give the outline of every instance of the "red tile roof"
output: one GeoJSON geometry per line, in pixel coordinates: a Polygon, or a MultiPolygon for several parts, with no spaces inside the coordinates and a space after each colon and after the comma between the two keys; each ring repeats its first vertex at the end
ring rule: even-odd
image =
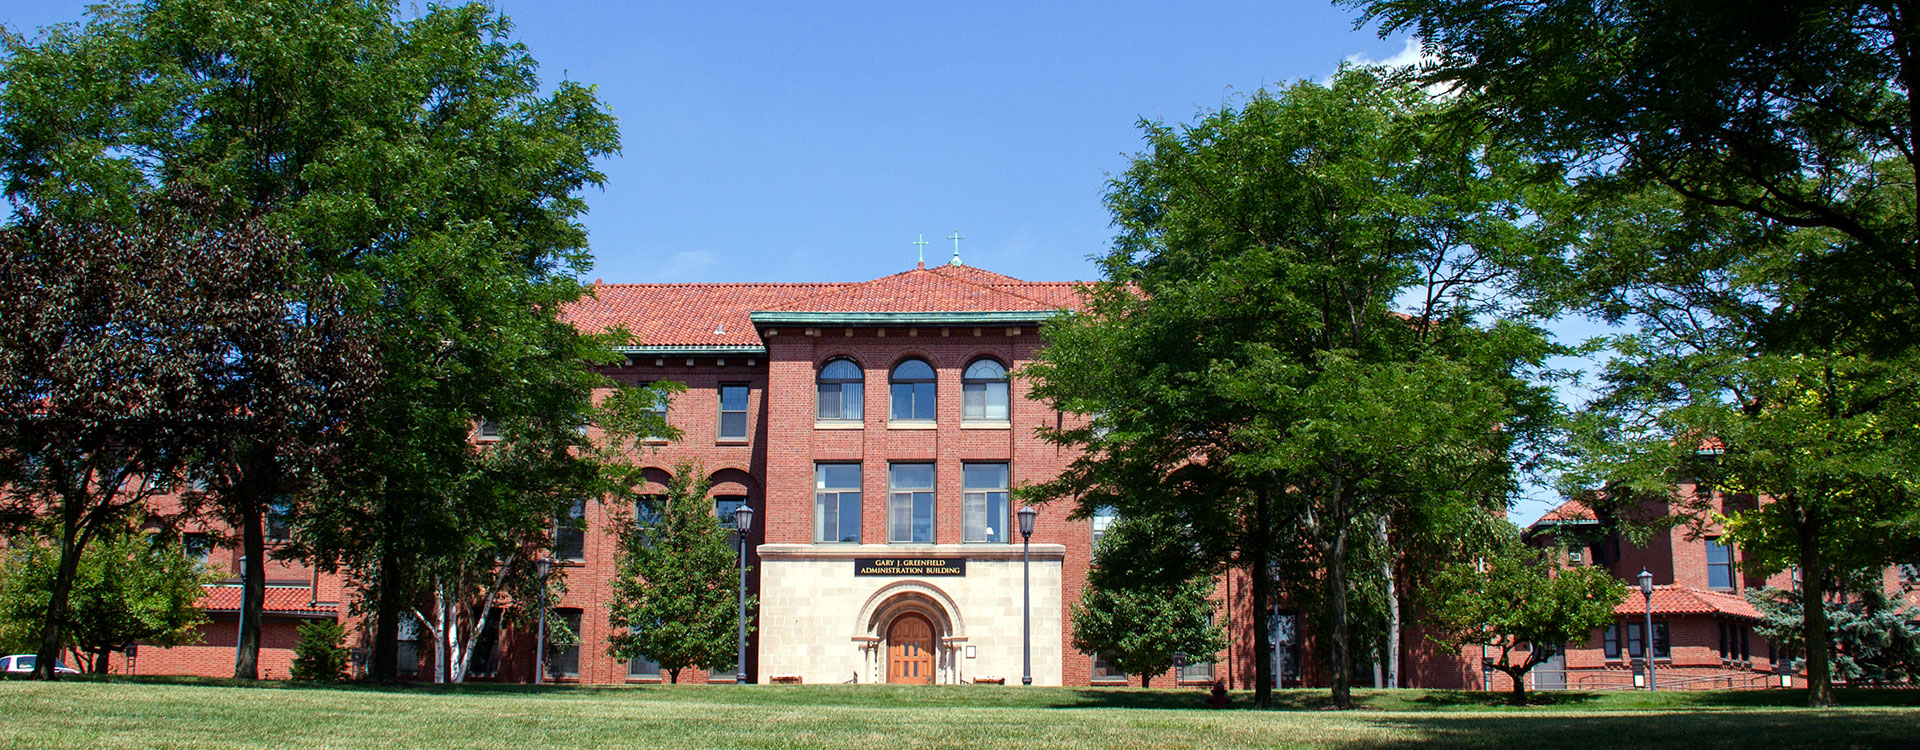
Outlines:
{"type": "Polygon", "coordinates": [[[869,281],[853,283],[644,284],[594,284],[590,296],[568,306],[563,316],[583,331],[598,332],[623,324],[642,346],[691,347],[755,346],[763,343],[748,314],[758,311],[811,312],[1016,312],[1078,308],[1080,282],[1030,282],[968,266],[937,266],[915,269],[869,281]]]}
{"type": "MultiPolygon", "coordinates": [[[[1651,611],[1656,615],[1717,615],[1758,621],[1762,618],[1757,609],[1744,598],[1732,594],[1678,586],[1654,586],[1651,611]]],[[[1624,600],[1614,608],[1615,614],[1624,616],[1645,615],[1647,604],[1643,594],[1636,588],[1630,586],[1624,600]]]]}
{"type": "MultiPolygon", "coordinates": [[[[333,614],[339,607],[333,602],[310,603],[312,597],[311,589],[304,587],[278,587],[270,586],[265,589],[263,610],[268,613],[314,613],[333,614]]],[[[199,604],[205,610],[217,612],[231,612],[238,611],[241,599],[241,587],[236,585],[212,585],[203,587],[203,594],[199,604]]]]}
{"type": "Polygon", "coordinates": [[[1548,512],[1528,527],[1530,528],[1546,525],[1597,520],[1597,516],[1585,503],[1578,499],[1572,499],[1561,504],[1548,512]]]}

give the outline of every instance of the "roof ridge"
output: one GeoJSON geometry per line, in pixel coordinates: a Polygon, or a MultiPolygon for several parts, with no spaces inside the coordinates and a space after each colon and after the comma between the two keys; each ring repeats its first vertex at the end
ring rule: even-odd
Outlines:
{"type": "Polygon", "coordinates": [[[793,311],[795,306],[848,290],[871,286],[917,274],[921,274],[940,280],[945,283],[952,283],[994,294],[1005,295],[1044,309],[1058,309],[1056,305],[1021,294],[963,278],[938,272],[927,267],[918,267],[866,281],[846,284],[841,288],[824,290],[818,293],[794,298],[768,308],[768,311],[793,311]]]}

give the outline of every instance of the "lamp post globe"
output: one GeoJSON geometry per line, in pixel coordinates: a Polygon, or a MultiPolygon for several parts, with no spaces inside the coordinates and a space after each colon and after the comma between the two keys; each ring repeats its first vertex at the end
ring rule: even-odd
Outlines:
{"type": "Polygon", "coordinates": [[[1643,651],[1646,667],[1647,687],[1650,692],[1656,690],[1654,671],[1655,643],[1653,625],[1651,614],[1651,598],[1654,591],[1652,574],[1644,569],[1636,576],[1645,602],[1645,636],[1643,651]]]}
{"type": "Polygon", "coordinates": [[[748,504],[743,503],[733,511],[733,519],[740,545],[736,663],[736,684],[745,685],[748,681],[745,665],[746,637],[745,625],[746,617],[745,598],[748,537],[752,526],[754,512],[748,504]]]}
{"type": "Polygon", "coordinates": [[[1023,538],[1023,665],[1022,686],[1031,685],[1033,681],[1031,663],[1031,609],[1030,542],[1034,527],[1037,510],[1031,506],[1024,506],[1018,512],[1019,528],[1023,538]]]}

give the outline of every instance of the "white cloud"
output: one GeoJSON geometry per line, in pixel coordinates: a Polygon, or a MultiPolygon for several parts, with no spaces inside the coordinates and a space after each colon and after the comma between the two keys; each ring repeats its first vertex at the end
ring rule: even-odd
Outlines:
{"type": "Polygon", "coordinates": [[[1373,66],[1402,67],[1421,64],[1433,59],[1422,52],[1420,40],[1416,37],[1408,37],[1405,41],[1402,50],[1384,59],[1374,59],[1362,53],[1356,53],[1345,57],[1346,62],[1356,66],[1373,66]]]}

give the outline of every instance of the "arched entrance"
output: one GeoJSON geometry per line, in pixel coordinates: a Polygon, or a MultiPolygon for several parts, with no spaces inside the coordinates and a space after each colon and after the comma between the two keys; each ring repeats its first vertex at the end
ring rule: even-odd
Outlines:
{"type": "Polygon", "coordinates": [[[917,614],[907,613],[896,617],[888,628],[887,645],[887,671],[889,683],[920,684],[932,684],[935,672],[933,627],[926,618],[917,614]]]}

